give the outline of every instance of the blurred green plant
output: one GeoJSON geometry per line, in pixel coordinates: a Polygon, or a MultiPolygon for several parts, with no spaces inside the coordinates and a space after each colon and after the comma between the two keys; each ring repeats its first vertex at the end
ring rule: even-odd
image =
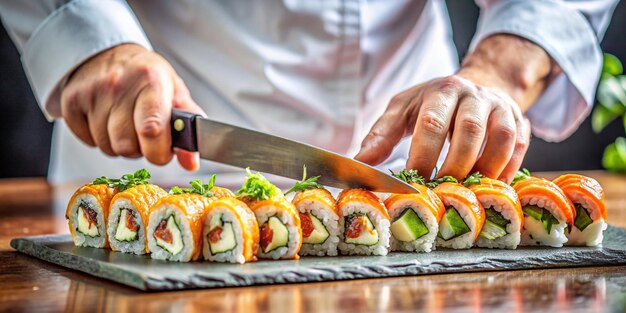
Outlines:
{"type": "MultiPolygon", "coordinates": [[[[598,103],[592,113],[592,128],[595,133],[599,133],[615,120],[620,118],[626,133],[626,77],[623,66],[619,59],[615,56],[611,54],[605,53],[601,77],[597,92],[597,99],[598,103]]],[[[626,138],[620,137],[605,148],[602,161],[603,167],[611,171],[617,172],[626,173],[626,138]]]]}

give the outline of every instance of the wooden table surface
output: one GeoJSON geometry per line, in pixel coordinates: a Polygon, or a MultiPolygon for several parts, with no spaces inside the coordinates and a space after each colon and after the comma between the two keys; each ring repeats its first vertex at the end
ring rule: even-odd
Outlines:
{"type": "MultiPolygon", "coordinates": [[[[131,311],[205,312],[218,311],[253,313],[273,311],[284,312],[331,312],[340,311],[361,312],[370,311],[487,312],[498,311],[579,312],[626,311],[626,267],[569,268],[563,269],[468,273],[316,283],[153,293],[143,292],[44,262],[14,251],[8,244],[13,237],[42,234],[68,233],[62,210],[72,190],[68,187],[50,186],[42,179],[18,179],[14,180],[0,180],[0,311],[19,312],[23,311],[108,312],[131,311]]],[[[602,172],[585,172],[600,181],[607,195],[608,219],[610,224],[626,227],[626,177],[602,172]]],[[[552,178],[558,173],[536,173],[541,177],[552,178]]]]}

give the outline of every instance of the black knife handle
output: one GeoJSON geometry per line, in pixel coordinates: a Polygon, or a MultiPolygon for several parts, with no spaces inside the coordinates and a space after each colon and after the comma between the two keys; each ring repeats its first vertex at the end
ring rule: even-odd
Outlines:
{"type": "Polygon", "coordinates": [[[172,147],[178,148],[193,152],[198,151],[196,131],[196,117],[201,116],[197,114],[186,112],[175,109],[173,108],[171,116],[171,125],[172,147]]]}

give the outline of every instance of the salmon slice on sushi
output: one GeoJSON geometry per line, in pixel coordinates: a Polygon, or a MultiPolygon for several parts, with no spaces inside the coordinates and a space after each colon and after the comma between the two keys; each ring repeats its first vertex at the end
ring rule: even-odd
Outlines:
{"type": "Polygon", "coordinates": [[[215,178],[213,175],[209,184],[204,184],[199,180],[190,181],[192,188],[173,187],[169,195],[161,198],[150,208],[147,229],[148,246],[152,259],[167,260],[181,262],[196,261],[202,254],[202,234],[209,204],[216,199],[210,191],[215,178]]]}
{"type": "Polygon", "coordinates": [[[263,259],[299,259],[299,253],[302,243],[302,233],[300,220],[298,212],[293,204],[287,200],[281,190],[277,187],[269,182],[264,176],[259,173],[253,174],[248,170],[248,177],[237,193],[241,200],[247,203],[255,215],[259,229],[260,238],[259,243],[260,247],[257,254],[258,258],[263,259]]]}
{"type": "Polygon", "coordinates": [[[485,222],[485,213],[484,209],[472,191],[458,182],[453,178],[448,176],[439,179],[436,186],[433,190],[443,203],[446,210],[439,224],[439,231],[437,241],[437,247],[457,249],[468,249],[473,246],[481,231],[485,222]]]}
{"type": "Polygon", "coordinates": [[[527,246],[541,246],[562,247],[568,240],[564,232],[568,226],[573,224],[576,212],[571,202],[556,184],[548,180],[530,176],[515,182],[513,186],[517,193],[521,203],[524,216],[524,223],[522,229],[520,245],[527,246]]]}
{"type": "Polygon", "coordinates": [[[243,263],[256,261],[259,245],[259,230],[256,218],[253,212],[244,202],[232,197],[223,197],[210,203],[208,209],[203,228],[203,255],[205,260],[216,262],[243,263]]]}
{"type": "Polygon", "coordinates": [[[573,225],[566,229],[566,235],[568,238],[567,245],[586,246],[596,246],[601,245],[603,238],[603,232],[607,227],[606,218],[607,212],[604,200],[604,192],[601,186],[595,179],[581,175],[575,174],[566,174],[560,176],[553,181],[561,189],[574,205],[576,213],[573,225]]]}
{"type": "Polygon", "coordinates": [[[92,183],[81,187],[74,193],[69,202],[66,211],[66,217],[68,220],[69,228],[73,241],[76,246],[80,246],[100,248],[105,248],[109,246],[106,230],[106,223],[108,216],[110,202],[117,190],[104,183],[100,184],[97,180],[92,183]]]}
{"type": "Polygon", "coordinates": [[[290,189],[285,194],[296,192],[292,202],[298,211],[301,223],[303,242],[299,255],[328,256],[335,256],[339,253],[337,248],[339,241],[339,217],[336,201],[332,194],[321,185],[316,182],[319,176],[306,179],[306,167],[305,167],[302,181],[298,182],[290,189]]]}
{"type": "Polygon", "coordinates": [[[384,202],[390,216],[391,225],[390,228],[391,232],[390,245],[392,251],[425,252],[430,252],[435,249],[438,230],[438,225],[445,212],[445,208],[442,202],[434,192],[424,185],[424,179],[414,170],[404,170],[396,174],[392,172],[394,176],[412,185],[419,192],[412,194],[391,194],[384,202]]]}
{"type": "Polygon", "coordinates": [[[518,196],[513,188],[504,182],[494,179],[484,177],[478,173],[473,173],[462,183],[466,186],[475,194],[478,200],[485,210],[486,217],[484,225],[476,241],[476,247],[507,249],[514,249],[519,245],[521,238],[521,231],[524,220],[521,205],[518,196]]]}
{"type": "Polygon", "coordinates": [[[340,216],[339,227],[341,231],[340,241],[338,247],[342,254],[351,255],[387,255],[389,250],[390,230],[390,226],[389,215],[384,205],[376,195],[369,191],[361,189],[346,189],[341,192],[338,198],[337,203],[340,216]]]}
{"type": "Polygon", "coordinates": [[[160,187],[152,184],[141,184],[117,193],[111,201],[110,210],[108,218],[107,232],[112,251],[118,251],[127,253],[144,254],[148,251],[145,233],[145,226],[148,220],[148,214],[151,206],[159,199],[169,194],[160,187]]]}

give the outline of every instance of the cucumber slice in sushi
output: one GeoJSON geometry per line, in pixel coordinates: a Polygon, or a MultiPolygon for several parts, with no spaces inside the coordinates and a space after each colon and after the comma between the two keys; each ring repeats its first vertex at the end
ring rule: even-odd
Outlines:
{"type": "Polygon", "coordinates": [[[348,216],[345,221],[345,242],[350,244],[363,245],[368,246],[377,244],[379,239],[378,232],[374,227],[373,224],[367,215],[362,213],[356,213],[348,216]]]}
{"type": "Polygon", "coordinates": [[[446,209],[446,211],[440,223],[439,232],[438,236],[444,240],[449,240],[470,232],[470,229],[454,207],[451,206],[446,209]]]}
{"type": "Polygon", "coordinates": [[[287,247],[288,243],[289,236],[289,232],[286,226],[275,216],[271,216],[268,220],[261,228],[261,236],[262,240],[261,244],[264,253],[268,253],[278,248],[283,247],[287,247]]]}
{"type": "Polygon", "coordinates": [[[486,218],[484,226],[479,235],[484,238],[490,240],[494,240],[502,237],[507,235],[506,226],[511,222],[503,217],[501,213],[498,212],[492,207],[485,209],[486,214],[486,218]]]}
{"type": "Polygon", "coordinates": [[[489,240],[494,240],[502,237],[508,234],[505,229],[505,228],[489,220],[486,220],[482,230],[479,236],[489,240]]]}
{"type": "Polygon", "coordinates": [[[543,223],[543,226],[549,235],[553,225],[559,224],[559,221],[547,210],[534,205],[529,205],[522,208],[524,214],[534,219],[543,223]]]}
{"type": "Polygon", "coordinates": [[[137,239],[137,234],[138,226],[132,213],[127,209],[121,209],[117,227],[115,235],[115,239],[119,241],[133,241],[137,239]]]}
{"type": "MultiPolygon", "coordinates": [[[[303,243],[312,244],[322,244],[328,239],[330,235],[328,231],[322,222],[313,214],[307,213],[304,218],[308,218],[311,226],[313,228],[309,235],[306,237],[303,236],[303,243]]],[[[301,220],[303,224],[305,223],[302,220],[303,215],[301,213],[301,220]]]]}
{"type": "Polygon", "coordinates": [[[157,245],[163,249],[174,255],[178,254],[184,248],[184,244],[182,239],[182,235],[178,225],[175,220],[174,216],[170,215],[168,219],[163,219],[158,225],[154,232],[154,236],[157,245]]]}
{"type": "Polygon", "coordinates": [[[223,214],[215,214],[211,219],[209,226],[208,240],[211,253],[213,255],[230,251],[237,246],[237,242],[235,236],[234,230],[231,222],[225,222],[223,219],[223,214]]]}
{"type": "Polygon", "coordinates": [[[391,224],[391,231],[393,235],[397,240],[405,242],[410,242],[416,240],[425,235],[429,233],[428,228],[415,212],[412,208],[406,208],[399,218],[391,224]]]}
{"type": "Polygon", "coordinates": [[[588,212],[581,204],[577,203],[575,204],[576,212],[576,217],[574,223],[574,224],[581,232],[593,222],[588,212]]]}
{"type": "Polygon", "coordinates": [[[92,237],[99,237],[99,231],[97,225],[97,213],[92,209],[85,205],[80,205],[77,214],[77,230],[84,235],[92,237]]]}

